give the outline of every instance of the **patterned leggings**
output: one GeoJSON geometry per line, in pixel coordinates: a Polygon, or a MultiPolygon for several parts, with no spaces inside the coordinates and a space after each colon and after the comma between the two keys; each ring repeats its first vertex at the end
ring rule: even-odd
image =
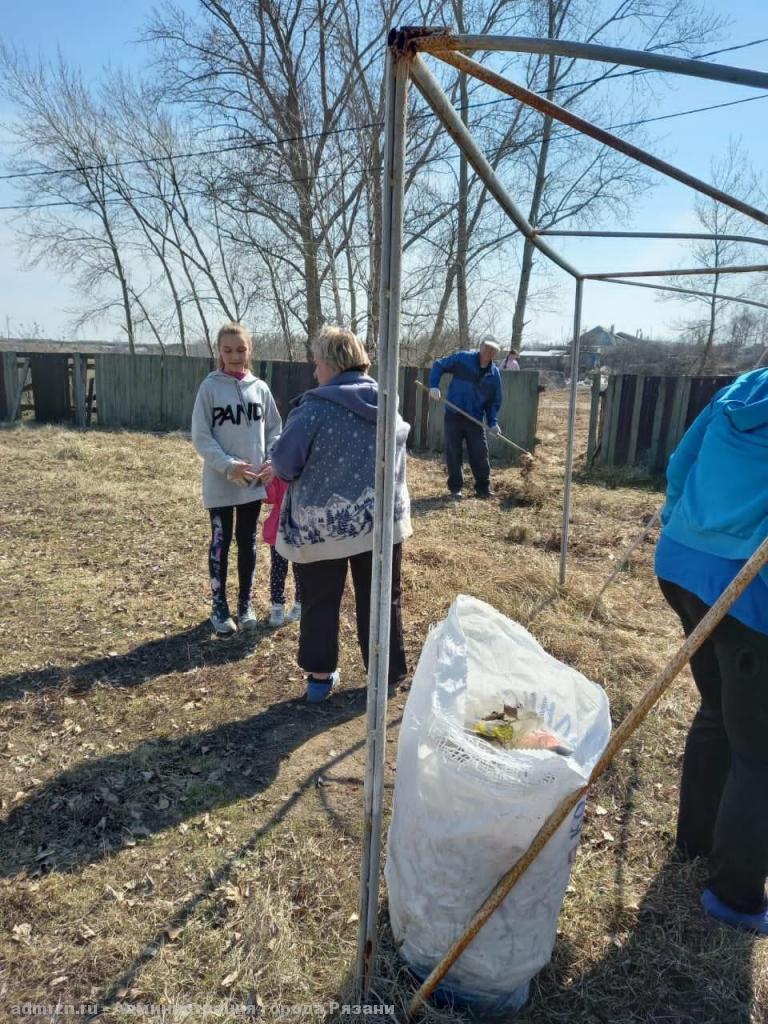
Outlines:
{"type": "Polygon", "coordinates": [[[209,550],[209,567],[213,605],[225,606],[229,550],[234,532],[237,541],[238,555],[239,609],[250,603],[256,562],[256,535],[261,502],[256,501],[238,505],[209,509],[212,535],[209,550]]]}
{"type": "MultiPolygon", "coordinates": [[[[285,585],[289,563],[276,549],[273,545],[270,549],[271,554],[270,577],[270,596],[272,604],[285,604],[285,585]]],[[[299,582],[296,570],[296,564],[292,562],[295,588],[294,602],[300,605],[301,599],[299,582]]]]}

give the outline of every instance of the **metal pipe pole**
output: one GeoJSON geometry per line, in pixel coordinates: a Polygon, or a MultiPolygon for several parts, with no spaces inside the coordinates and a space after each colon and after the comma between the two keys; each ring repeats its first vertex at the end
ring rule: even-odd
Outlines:
{"type": "Polygon", "coordinates": [[[475,171],[508,216],[525,237],[530,239],[536,248],[563,269],[574,277],[579,277],[579,271],[546,243],[536,237],[532,227],[510,196],[476,143],[437,81],[420,58],[416,55],[411,62],[411,78],[458,146],[464,152],[475,171]]]}
{"type": "Polygon", "coordinates": [[[599,281],[607,278],[616,279],[626,278],[645,277],[701,276],[712,275],[750,273],[763,273],[768,271],[768,265],[749,265],[741,266],[701,267],[689,269],[642,270],[621,272],[617,271],[597,273],[586,273],[582,275],[586,279],[599,281]]]}
{"type": "Polygon", "coordinates": [[[575,292],[573,337],[571,359],[571,373],[568,420],[568,431],[565,472],[559,577],[559,582],[562,586],[566,580],[570,514],[571,510],[571,499],[577,401],[578,369],[579,363],[583,285],[583,279],[577,279],[575,292]]]}
{"type": "Polygon", "coordinates": [[[604,772],[619,750],[623,748],[679,673],[723,619],[734,602],[768,562],[768,538],[753,554],[731,583],[712,606],[616,730],[594,768],[586,786],[566,797],[545,822],[534,838],[529,848],[499,881],[469,923],[463,935],[453,944],[416,992],[408,1007],[408,1019],[411,1019],[424,1000],[428,998],[451,967],[516,884],[541,850],[589,789],[604,772]]]}
{"type": "Polygon", "coordinates": [[[534,233],[539,236],[560,237],[605,238],[641,238],[656,239],[730,241],[768,246],[768,239],[747,235],[701,233],[695,232],[624,231],[590,231],[547,229],[534,229],[534,233]]]}
{"type": "Polygon", "coordinates": [[[378,909],[381,851],[384,764],[386,748],[386,717],[389,665],[397,414],[403,222],[408,73],[408,61],[389,50],[387,58],[385,150],[383,190],[383,246],[381,272],[381,314],[379,336],[379,385],[377,422],[375,483],[367,707],[366,769],[364,787],[364,827],[359,908],[359,926],[355,978],[359,1003],[368,999],[375,968],[378,939],[378,909]]]}
{"type": "Polygon", "coordinates": [[[687,173],[617,136],[593,124],[585,119],[492,71],[461,53],[450,51],[435,53],[441,60],[469,74],[543,113],[613,148],[711,198],[738,211],[759,222],[768,225],[768,214],[687,173]]]}
{"type": "Polygon", "coordinates": [[[441,57],[449,51],[498,51],[555,55],[668,72],[764,89],[768,88],[768,73],[744,68],[663,54],[568,40],[479,34],[454,35],[447,30],[414,39],[413,45],[417,51],[431,53],[441,57]]]}
{"type": "MultiPolygon", "coordinates": [[[[660,291],[665,291],[691,295],[712,299],[712,293],[669,285],[651,284],[634,280],[602,278],[599,283],[606,283],[645,288],[660,291]]],[[[721,294],[717,294],[717,301],[728,301],[753,306],[764,309],[768,309],[768,304],[754,300],[721,294]]]]}

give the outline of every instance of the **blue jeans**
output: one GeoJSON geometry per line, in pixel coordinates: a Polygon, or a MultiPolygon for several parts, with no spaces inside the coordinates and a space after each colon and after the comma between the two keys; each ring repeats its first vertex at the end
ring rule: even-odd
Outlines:
{"type": "Polygon", "coordinates": [[[463,485],[463,446],[466,441],[470,465],[475,482],[475,491],[478,495],[490,493],[490,467],[487,440],[484,428],[474,423],[457,413],[447,409],[445,416],[444,429],[448,478],[448,488],[453,493],[460,491],[463,485]]]}

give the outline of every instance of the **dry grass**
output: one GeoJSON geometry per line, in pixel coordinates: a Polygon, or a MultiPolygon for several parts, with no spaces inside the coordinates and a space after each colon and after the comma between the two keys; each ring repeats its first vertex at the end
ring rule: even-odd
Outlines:
{"type": "MultiPolygon", "coordinates": [[[[349,604],[345,606],[341,692],[321,708],[306,708],[295,658],[296,627],[259,631],[253,641],[215,641],[206,625],[206,519],[197,502],[197,460],[184,437],[26,427],[0,432],[0,475],[2,615],[0,621],[0,1005],[11,1020],[14,1005],[99,1003],[101,1020],[136,1020],[120,1003],[248,1003],[262,1020],[276,1019],[272,1004],[325,1004],[347,992],[355,948],[365,703],[349,604]]],[[[599,785],[592,799],[552,963],[536,980],[533,1004],[516,1018],[523,1024],[678,1022],[754,1024],[768,1020],[768,953],[748,937],[705,924],[695,902],[703,868],[670,861],[680,754],[694,699],[688,676],[679,682],[599,785]]],[[[443,466],[435,459],[414,457],[409,465],[416,528],[404,564],[404,613],[410,659],[415,663],[425,635],[459,592],[474,594],[528,625],[545,647],[606,687],[617,720],[640,694],[680,637],[658,596],[650,569],[652,544],[642,545],[589,622],[591,598],[662,495],[612,479],[575,485],[570,578],[564,589],[556,587],[565,406],[561,394],[544,397],[535,467],[526,478],[513,468],[496,472],[498,503],[446,501],[443,466]]],[[[402,1012],[414,987],[392,949],[383,912],[383,948],[377,994],[402,1012]]],[[[390,702],[389,795],[404,692],[390,702]]],[[[429,1008],[423,1018],[435,1024],[467,1020],[460,1013],[429,1008]]],[[[267,613],[264,563],[258,576],[261,611],[267,613]]],[[[210,1017],[224,1024],[244,1019],[233,1012],[210,1017]]],[[[334,1019],[307,1010],[291,1020],[334,1019]]],[[[178,1019],[204,1020],[196,1009],[178,1019]]],[[[582,450],[586,410],[580,409],[582,450]]]]}

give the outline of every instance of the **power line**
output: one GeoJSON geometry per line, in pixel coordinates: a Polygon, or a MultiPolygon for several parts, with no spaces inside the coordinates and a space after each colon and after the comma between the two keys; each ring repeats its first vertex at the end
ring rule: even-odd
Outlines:
{"type": "MultiPolygon", "coordinates": [[[[373,122],[365,124],[275,139],[259,139],[249,142],[231,146],[218,145],[215,149],[123,160],[75,166],[64,168],[19,172],[0,176],[0,181],[100,170],[108,170],[120,167],[140,165],[206,156],[215,156],[225,153],[256,149],[268,146],[272,146],[333,136],[351,132],[361,132],[368,129],[382,127],[384,122],[373,122]]],[[[227,142],[232,140],[221,140],[227,142]]]]}
{"type": "MultiPolygon", "coordinates": [[[[51,168],[0,175],[0,181],[7,181],[54,175],[116,168],[223,154],[327,137],[383,127],[383,122],[372,122],[364,124],[274,139],[259,139],[230,146],[231,139],[225,139],[213,149],[124,160],[108,161],[65,168],[51,168]]],[[[632,69],[574,83],[563,83],[555,87],[556,90],[575,88],[625,76],[656,73],[653,69],[632,69]]],[[[743,49],[768,42],[768,37],[693,56],[695,60],[743,49]]],[[[511,101],[507,96],[492,100],[469,104],[464,109],[474,109],[511,101]]],[[[733,101],[733,105],[747,100],[733,101]]],[[[711,107],[700,110],[717,109],[711,107]]]]}
{"type": "MultiPolygon", "coordinates": [[[[174,198],[210,197],[210,193],[203,190],[176,191],[174,195],[169,197],[133,188],[131,196],[123,196],[105,197],[101,199],[63,200],[37,204],[25,204],[0,206],[0,211],[35,209],[66,206],[87,207],[94,205],[100,201],[104,203],[128,203],[131,198],[146,199],[151,199],[173,203],[174,198]]],[[[331,179],[338,180],[339,174],[330,172],[326,174],[293,178],[259,178],[259,185],[280,184],[293,184],[326,181],[331,179]]],[[[350,167],[346,167],[345,172],[349,171],[350,167]]]]}
{"type": "MultiPolygon", "coordinates": [[[[701,114],[721,110],[727,106],[736,106],[740,103],[750,103],[757,99],[768,99],[768,93],[761,93],[756,96],[746,96],[740,99],[733,99],[723,103],[714,103],[708,106],[696,106],[686,111],[678,111],[673,114],[661,114],[651,118],[643,118],[638,121],[626,121],[621,124],[609,125],[606,131],[614,131],[619,128],[635,128],[658,121],[666,121],[676,118],[687,117],[692,114],[701,114]]],[[[96,200],[84,200],[80,202],[73,200],[62,200],[51,203],[22,203],[11,206],[0,206],[0,212],[14,210],[44,210],[50,207],[72,206],[79,207],[93,206],[96,200]]],[[[272,178],[260,179],[261,183],[272,184],[296,184],[309,181],[327,180],[338,175],[328,174],[297,178],[272,178]]],[[[583,133],[576,131],[564,131],[560,133],[553,131],[553,138],[559,139],[576,137],[583,133]]],[[[205,196],[204,191],[188,191],[188,193],[178,193],[179,198],[205,196]]],[[[124,203],[128,201],[120,196],[113,199],[104,199],[103,203],[124,203]]],[[[146,192],[141,198],[162,199],[146,192]]],[[[419,117],[430,118],[436,117],[430,112],[425,112],[419,117]]]]}

